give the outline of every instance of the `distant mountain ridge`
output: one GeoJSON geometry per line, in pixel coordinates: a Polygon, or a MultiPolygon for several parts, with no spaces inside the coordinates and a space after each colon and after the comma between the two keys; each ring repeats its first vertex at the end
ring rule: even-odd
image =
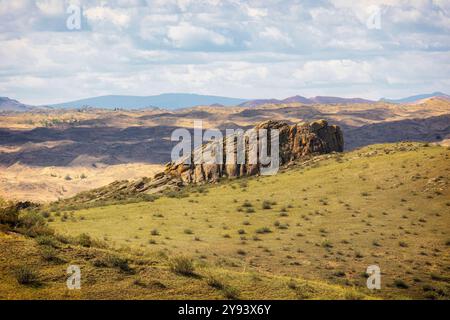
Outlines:
{"type": "Polygon", "coordinates": [[[239,105],[243,107],[248,107],[257,106],[265,104],[281,104],[292,103],[315,104],[337,104],[337,103],[341,104],[362,103],[375,103],[376,101],[366,99],[358,98],[347,98],[327,96],[319,96],[308,98],[301,96],[298,95],[281,100],[277,99],[265,99],[251,100],[245,102],[239,105]]]}
{"type": "Polygon", "coordinates": [[[112,109],[110,108],[136,109],[154,107],[166,109],[176,109],[187,108],[202,105],[214,105],[232,106],[240,104],[247,100],[243,99],[217,96],[179,93],[168,93],[151,96],[133,96],[111,95],[102,96],[61,103],[50,105],[51,107],[58,108],[78,108],[87,106],[91,107],[104,108],[112,109]]]}
{"type": "Polygon", "coordinates": [[[244,99],[219,96],[178,93],[171,93],[152,96],[135,96],[109,95],[96,97],[49,105],[39,106],[28,105],[7,97],[0,97],[0,112],[17,112],[38,111],[56,109],[74,109],[88,107],[94,108],[111,109],[117,108],[130,110],[134,109],[157,108],[171,110],[201,106],[225,107],[229,106],[254,107],[269,104],[283,104],[296,103],[312,105],[317,104],[370,104],[380,102],[399,104],[421,103],[427,99],[435,98],[450,101],[450,95],[440,92],[435,92],[430,94],[423,94],[397,99],[391,99],[383,98],[377,101],[361,98],[348,98],[329,96],[317,96],[308,98],[298,95],[282,99],[244,99]]]}
{"type": "Polygon", "coordinates": [[[447,99],[445,100],[450,100],[450,96],[444,93],[440,92],[432,92],[434,93],[426,94],[421,94],[407,97],[398,99],[391,99],[383,98],[379,100],[381,101],[393,103],[412,103],[417,102],[424,99],[433,98],[438,98],[436,97],[447,99]]]}

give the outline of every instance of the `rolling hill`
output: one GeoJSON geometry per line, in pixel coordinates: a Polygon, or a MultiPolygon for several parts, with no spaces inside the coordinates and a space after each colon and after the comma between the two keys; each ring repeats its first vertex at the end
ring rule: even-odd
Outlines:
{"type": "MultiPolygon", "coordinates": [[[[155,272],[148,269],[149,262],[140,264],[128,254],[133,269],[140,271],[132,275],[123,274],[118,284],[109,283],[101,285],[95,281],[86,283],[87,291],[92,297],[105,294],[107,288],[120,287],[123,297],[167,297],[164,289],[144,293],[135,282],[151,283],[156,279],[175,292],[174,297],[188,295],[193,298],[203,298],[212,291],[204,291],[206,275],[213,274],[234,288],[240,298],[263,299],[276,297],[274,290],[288,299],[324,298],[323,286],[337,286],[338,290],[331,295],[349,299],[361,299],[368,296],[391,299],[417,298],[424,299],[448,299],[450,294],[448,284],[450,278],[449,233],[449,217],[450,149],[416,142],[370,146],[342,154],[326,155],[285,167],[278,175],[230,180],[163,194],[158,197],[126,204],[114,201],[83,209],[86,203],[66,201],[50,204],[41,209],[51,227],[64,236],[75,239],[84,233],[103,241],[113,248],[122,248],[122,255],[139,251],[145,262],[148,257],[163,256],[152,263],[155,272]],[[191,257],[201,277],[174,277],[168,270],[169,259],[180,255],[191,257]],[[377,264],[382,269],[382,290],[370,291],[365,287],[367,266],[377,264]]],[[[91,262],[84,262],[92,280],[110,270],[109,263],[97,263],[97,253],[91,251],[91,262]]],[[[26,294],[33,297],[33,293],[13,284],[13,279],[3,270],[6,285],[20,290],[15,295],[26,294]]],[[[78,262],[83,255],[75,252],[64,250],[63,258],[78,262]]],[[[52,268],[52,264],[43,264],[42,275],[52,268]]],[[[34,296],[50,294],[36,289],[34,296]]],[[[112,289],[109,297],[118,297],[112,289]]],[[[49,279],[56,277],[55,270],[49,279]]]]}

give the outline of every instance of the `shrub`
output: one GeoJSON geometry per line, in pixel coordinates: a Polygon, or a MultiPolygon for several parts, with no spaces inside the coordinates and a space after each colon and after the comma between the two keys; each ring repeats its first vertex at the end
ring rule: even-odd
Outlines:
{"type": "Polygon", "coordinates": [[[253,207],[253,205],[247,200],[243,203],[242,207],[247,208],[253,207]]]}
{"type": "Polygon", "coordinates": [[[61,260],[57,255],[57,251],[52,247],[43,247],[41,251],[41,255],[42,257],[45,261],[60,262],[61,260]]]}
{"type": "Polygon", "coordinates": [[[47,211],[44,211],[42,212],[41,213],[42,217],[44,218],[48,218],[52,215],[47,211]]]}
{"type": "Polygon", "coordinates": [[[272,208],[271,206],[271,202],[266,200],[264,201],[263,201],[262,205],[262,209],[267,210],[272,208]]]}
{"type": "Polygon", "coordinates": [[[403,280],[397,279],[394,282],[394,286],[401,289],[408,289],[409,287],[403,280]]]}
{"type": "Polygon", "coordinates": [[[24,285],[35,285],[39,284],[37,272],[29,267],[25,266],[22,266],[15,270],[15,276],[18,283],[24,285]]]}
{"type": "Polygon", "coordinates": [[[19,214],[19,218],[18,227],[17,231],[28,236],[32,237],[36,237],[40,235],[53,235],[54,231],[48,227],[46,222],[42,215],[36,212],[28,211],[19,214]]]}
{"type": "Polygon", "coordinates": [[[239,299],[239,291],[235,288],[231,286],[228,285],[223,288],[222,291],[225,297],[226,298],[231,300],[235,300],[239,299]]]}
{"type": "Polygon", "coordinates": [[[297,286],[296,282],[292,279],[290,279],[290,280],[287,284],[288,288],[293,289],[293,290],[297,288],[297,286]]]}
{"type": "Polygon", "coordinates": [[[185,234],[189,234],[189,235],[193,234],[193,231],[190,229],[185,229],[184,232],[185,234]]]}
{"type": "Polygon", "coordinates": [[[263,227],[258,229],[257,228],[256,233],[263,234],[270,233],[272,232],[270,228],[268,227],[263,227]]]}
{"type": "Polygon", "coordinates": [[[159,236],[160,234],[158,230],[156,229],[154,229],[150,231],[151,235],[155,236],[159,236]]]}
{"type": "Polygon", "coordinates": [[[109,256],[107,259],[107,265],[111,266],[112,267],[117,268],[121,271],[124,272],[128,272],[132,271],[132,270],[128,263],[128,260],[124,258],[117,256],[109,256]]]}
{"type": "Polygon", "coordinates": [[[400,241],[399,244],[400,247],[408,247],[408,244],[406,242],[402,241],[400,241]]]}
{"type": "Polygon", "coordinates": [[[331,249],[333,247],[332,243],[328,240],[324,240],[321,244],[321,246],[327,249],[331,249]]]}
{"type": "Polygon", "coordinates": [[[47,246],[51,247],[56,248],[58,247],[58,243],[56,239],[52,236],[46,235],[42,235],[44,236],[40,236],[36,237],[36,242],[40,245],[47,246]]]}
{"type": "Polygon", "coordinates": [[[93,245],[93,241],[89,235],[85,233],[83,233],[79,235],[77,240],[78,244],[84,247],[91,247],[93,245]]]}
{"type": "Polygon", "coordinates": [[[171,271],[177,274],[185,276],[193,276],[195,275],[194,270],[195,272],[195,268],[192,260],[186,257],[181,256],[173,258],[170,262],[170,267],[171,271]]]}
{"type": "Polygon", "coordinates": [[[209,286],[216,289],[221,290],[226,286],[218,279],[212,276],[209,276],[206,281],[209,286]]]}
{"type": "Polygon", "coordinates": [[[238,234],[242,235],[246,233],[244,229],[240,229],[236,232],[238,232],[238,234]]]}

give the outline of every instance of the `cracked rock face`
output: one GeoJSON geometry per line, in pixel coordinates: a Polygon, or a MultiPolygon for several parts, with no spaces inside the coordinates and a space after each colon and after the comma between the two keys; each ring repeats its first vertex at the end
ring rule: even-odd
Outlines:
{"type": "MultiPolygon", "coordinates": [[[[242,161],[237,160],[236,151],[238,139],[234,136],[227,136],[218,143],[207,143],[196,149],[189,155],[177,161],[166,165],[164,175],[174,179],[181,179],[183,184],[215,182],[222,178],[233,178],[260,174],[264,166],[258,161],[249,161],[249,155],[253,152],[260,155],[261,151],[259,143],[250,143],[248,137],[242,140],[245,151],[245,156],[242,161]],[[204,155],[209,155],[223,157],[222,163],[213,163],[194,161],[192,160],[199,159],[202,151],[204,155]],[[227,145],[231,145],[231,150],[235,150],[232,157],[227,155],[227,145]],[[185,162],[190,159],[190,163],[185,162]]],[[[284,122],[268,120],[255,126],[256,132],[260,132],[259,129],[267,129],[268,150],[270,151],[270,138],[271,130],[275,129],[279,130],[279,165],[281,166],[295,160],[309,156],[334,152],[343,152],[344,144],[342,131],[338,126],[330,125],[324,119],[308,123],[301,123],[290,125],[284,122]]]]}

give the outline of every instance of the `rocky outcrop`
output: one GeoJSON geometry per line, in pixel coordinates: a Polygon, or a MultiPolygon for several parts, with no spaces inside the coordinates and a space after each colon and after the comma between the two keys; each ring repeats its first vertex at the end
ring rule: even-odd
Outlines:
{"type": "MultiPolygon", "coordinates": [[[[291,125],[284,122],[271,120],[258,124],[255,128],[258,133],[258,129],[266,129],[269,138],[272,130],[275,129],[279,130],[279,165],[283,165],[295,160],[308,156],[333,152],[342,152],[344,147],[343,134],[339,127],[334,125],[328,125],[327,121],[320,120],[309,123],[302,123],[291,125]]],[[[223,162],[218,164],[196,163],[193,160],[198,158],[198,154],[203,151],[206,154],[214,154],[216,146],[212,143],[208,143],[193,151],[190,157],[191,163],[187,164],[186,157],[174,162],[167,164],[164,174],[172,179],[181,179],[183,184],[214,182],[222,178],[235,178],[235,177],[256,175],[260,174],[263,167],[262,163],[248,163],[248,156],[254,147],[259,148],[258,144],[250,144],[249,139],[245,139],[245,162],[239,164],[236,158],[236,148],[231,162],[227,157],[226,147],[227,143],[236,144],[236,136],[226,136],[220,146],[222,148],[223,162]]],[[[258,156],[261,150],[257,150],[258,156]]]]}
{"type": "MultiPolygon", "coordinates": [[[[223,152],[224,158],[223,164],[211,164],[199,163],[185,164],[185,157],[176,162],[168,163],[164,171],[157,174],[152,178],[144,178],[134,181],[117,181],[103,187],[81,193],[74,197],[66,200],[66,204],[82,204],[88,206],[97,203],[109,203],[109,201],[153,200],[159,193],[177,191],[190,184],[199,184],[217,181],[222,178],[233,178],[260,174],[263,165],[259,163],[253,164],[248,162],[248,156],[253,147],[245,139],[245,161],[238,165],[237,160],[230,163],[226,157],[226,152],[223,152]]],[[[310,156],[335,152],[342,152],[344,144],[342,132],[338,126],[330,125],[324,120],[320,120],[309,123],[301,123],[292,125],[279,121],[268,121],[258,124],[254,129],[267,129],[267,136],[271,136],[271,130],[279,129],[279,165],[283,166],[297,160],[307,160],[310,156]]],[[[214,143],[206,143],[186,157],[192,159],[197,157],[200,150],[211,153],[214,143]]],[[[229,135],[222,140],[224,149],[229,142],[236,143],[235,137],[229,135]]]]}

